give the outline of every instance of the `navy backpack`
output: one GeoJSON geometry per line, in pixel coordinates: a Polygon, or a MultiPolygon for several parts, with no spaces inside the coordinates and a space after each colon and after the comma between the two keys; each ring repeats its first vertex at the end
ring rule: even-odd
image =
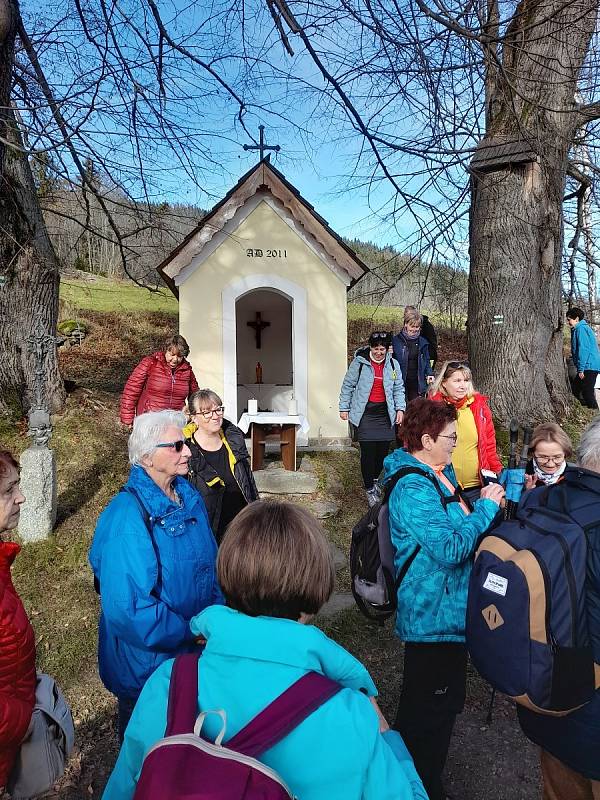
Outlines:
{"type": "Polygon", "coordinates": [[[589,701],[600,684],[600,667],[594,663],[588,635],[585,586],[588,536],[600,534],[600,476],[583,469],[568,467],[560,484],[528,491],[520,504],[516,519],[504,521],[485,535],[477,550],[470,580],[467,611],[466,638],[471,660],[479,672],[492,686],[531,710],[551,714],[567,714],[589,701]]]}

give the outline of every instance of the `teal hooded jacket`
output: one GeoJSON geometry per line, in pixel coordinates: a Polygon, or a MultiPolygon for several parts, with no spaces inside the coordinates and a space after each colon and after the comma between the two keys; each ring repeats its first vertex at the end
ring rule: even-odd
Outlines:
{"type": "MultiPolygon", "coordinates": [[[[260,760],[278,773],[296,797],[307,800],[426,800],[427,796],[400,735],[391,731],[380,735],[378,718],[368,698],[377,692],[367,670],[352,656],[315,627],[285,619],[248,616],[223,606],[212,606],[191,620],[193,633],[206,637],[207,644],[199,663],[199,710],[224,709],[226,713],[226,730],[224,744],[275,698],[307,672],[315,671],[339,682],[344,688],[315,711],[287,736],[264,753],[260,760]]],[[[103,800],[128,800],[132,798],[145,754],[150,746],[163,737],[166,725],[169,683],[173,660],[160,666],[147,682],[133,712],[116,765],[104,792],[103,800]]],[[[213,741],[220,729],[220,718],[213,714],[206,718],[205,726],[208,737],[213,741]]]]}
{"type": "MultiPolygon", "coordinates": [[[[473,554],[479,536],[488,528],[498,511],[498,504],[488,499],[476,500],[474,512],[466,516],[457,502],[450,503],[444,510],[439,493],[426,476],[408,475],[399,480],[391,495],[389,503],[389,519],[392,542],[395,549],[395,570],[397,575],[419,544],[420,549],[409,568],[398,590],[398,607],[396,619],[396,633],[401,640],[412,642],[464,642],[467,596],[473,554]]],[[[388,480],[401,467],[416,467],[436,477],[433,469],[402,449],[396,449],[384,460],[384,481],[388,480]]],[[[450,464],[443,472],[453,485],[457,485],[454,469],[450,464]]],[[[440,483],[442,494],[451,496],[450,491],[440,483]]]]}
{"type": "Polygon", "coordinates": [[[600,371],[600,354],[595,334],[593,330],[585,320],[580,320],[571,330],[571,347],[573,360],[578,372],[591,371],[600,371]]]}

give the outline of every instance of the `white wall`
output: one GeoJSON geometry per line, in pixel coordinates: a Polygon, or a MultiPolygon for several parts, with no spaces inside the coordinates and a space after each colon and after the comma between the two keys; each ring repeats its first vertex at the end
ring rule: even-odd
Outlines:
{"type": "Polygon", "coordinates": [[[268,384],[293,385],[291,301],[275,291],[255,290],[241,297],[236,304],[237,384],[255,384],[257,361],[262,365],[262,382],[268,384]],[[255,330],[247,325],[248,321],[255,321],[256,312],[261,312],[262,320],[270,323],[269,327],[263,328],[261,336],[261,350],[256,347],[255,330]]]}

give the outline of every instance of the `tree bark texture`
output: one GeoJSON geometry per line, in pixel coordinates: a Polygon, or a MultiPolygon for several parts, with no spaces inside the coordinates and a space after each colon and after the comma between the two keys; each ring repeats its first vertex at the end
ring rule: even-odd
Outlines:
{"type": "MultiPolygon", "coordinates": [[[[38,325],[45,334],[55,336],[58,310],[59,274],[58,263],[46,230],[30,167],[16,120],[10,106],[11,76],[19,8],[16,0],[0,0],[0,303],[0,408],[14,407],[17,402],[24,410],[32,403],[35,361],[26,339],[38,332],[38,325]]],[[[51,411],[59,410],[64,401],[64,386],[59,372],[56,345],[49,347],[46,363],[46,393],[51,411]]]]}
{"type": "Polygon", "coordinates": [[[582,122],[575,103],[577,81],[595,26],[598,2],[586,0],[576,2],[521,0],[504,37],[500,66],[487,79],[494,88],[486,138],[505,136],[528,141],[538,153],[537,161],[476,174],[472,177],[468,319],[469,358],[481,390],[489,395],[496,415],[505,423],[514,415],[523,422],[552,418],[565,412],[570,399],[563,354],[564,324],[560,281],[563,240],[562,206],[569,150],[575,133],[582,122]]]}

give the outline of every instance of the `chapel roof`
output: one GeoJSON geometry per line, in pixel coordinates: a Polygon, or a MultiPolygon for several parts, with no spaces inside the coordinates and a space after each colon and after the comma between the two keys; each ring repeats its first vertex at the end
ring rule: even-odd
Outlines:
{"type": "Polygon", "coordinates": [[[242,206],[259,192],[267,193],[284,206],[295,222],[318,245],[343,273],[348,274],[351,287],[370,269],[330,226],[327,222],[287,179],[269,161],[268,155],[240,178],[236,185],[203,217],[197,225],[156,269],[174,294],[178,296],[177,278],[202,251],[242,206]]]}

